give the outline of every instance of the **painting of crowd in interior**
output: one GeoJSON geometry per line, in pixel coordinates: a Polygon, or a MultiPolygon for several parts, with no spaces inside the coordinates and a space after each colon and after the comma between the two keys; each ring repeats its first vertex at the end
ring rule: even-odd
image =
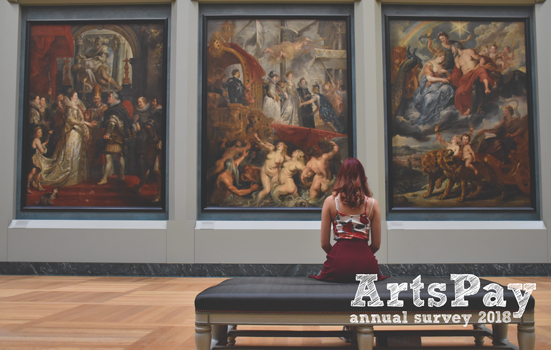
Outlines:
{"type": "Polygon", "coordinates": [[[388,23],[387,78],[387,118],[390,131],[391,147],[388,172],[393,208],[448,208],[457,207],[474,208],[533,207],[533,155],[531,151],[533,120],[529,90],[530,67],[527,56],[527,40],[525,24],[521,21],[414,21],[391,19],[388,23]]]}
{"type": "Polygon", "coordinates": [[[30,26],[27,60],[26,105],[24,116],[22,199],[23,208],[46,207],[81,208],[164,208],[163,191],[165,174],[163,156],[165,147],[166,45],[164,21],[135,23],[34,24],[30,26]]]}
{"type": "Polygon", "coordinates": [[[336,175],[344,159],[348,158],[351,129],[349,46],[349,35],[346,21],[306,19],[280,20],[255,19],[239,20],[214,20],[208,19],[205,46],[203,135],[202,164],[203,207],[268,208],[321,207],[325,198],[331,194],[336,175]]]}

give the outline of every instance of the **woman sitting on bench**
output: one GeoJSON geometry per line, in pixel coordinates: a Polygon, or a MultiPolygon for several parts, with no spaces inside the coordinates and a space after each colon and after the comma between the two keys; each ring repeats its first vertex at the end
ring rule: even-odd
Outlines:
{"type": "Polygon", "coordinates": [[[327,259],[320,274],[316,276],[308,276],[320,280],[336,282],[356,282],[356,274],[378,274],[378,281],[387,278],[381,275],[374,253],[379,249],[381,240],[381,216],[379,204],[371,195],[367,182],[364,169],[361,163],[356,158],[349,158],[342,164],[333,189],[333,194],[325,200],[322,210],[321,235],[321,247],[327,254],[327,259]],[[332,226],[336,243],[332,246],[330,242],[331,225],[332,226]],[[371,235],[371,245],[367,244],[371,235]]]}

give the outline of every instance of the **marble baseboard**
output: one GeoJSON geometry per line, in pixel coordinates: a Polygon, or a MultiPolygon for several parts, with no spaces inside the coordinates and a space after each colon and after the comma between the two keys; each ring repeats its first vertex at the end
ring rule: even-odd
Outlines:
{"type": "MultiPolygon", "coordinates": [[[[190,264],[102,263],[54,263],[32,262],[0,262],[0,275],[52,275],[75,276],[133,276],[156,277],[226,277],[249,276],[306,276],[310,274],[317,275],[321,270],[322,264],[190,264]]],[[[540,264],[381,264],[380,268],[382,275],[393,276],[448,276],[452,274],[473,274],[479,276],[551,276],[551,264],[540,264]]]]}

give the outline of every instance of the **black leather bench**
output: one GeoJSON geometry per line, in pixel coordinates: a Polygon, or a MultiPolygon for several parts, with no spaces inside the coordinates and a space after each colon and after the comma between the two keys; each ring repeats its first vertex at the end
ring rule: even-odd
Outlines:
{"type": "MultiPolygon", "coordinates": [[[[455,284],[450,278],[422,277],[424,288],[420,289],[419,296],[425,305],[419,307],[414,304],[414,294],[411,287],[414,277],[392,277],[375,283],[377,293],[384,305],[380,307],[355,307],[351,306],[360,283],[330,283],[304,277],[241,277],[227,280],[200,293],[195,299],[196,317],[196,349],[201,350],[226,348],[243,349],[251,347],[235,346],[235,337],[253,336],[348,337],[353,336],[358,349],[373,349],[374,337],[387,337],[391,331],[374,331],[375,326],[457,325],[459,329],[441,330],[408,330],[390,333],[394,335],[448,336],[472,336],[475,340],[472,349],[481,348],[485,337],[493,338],[493,349],[516,349],[507,339],[508,324],[518,324],[519,350],[533,350],[535,344],[534,321],[534,299],[530,296],[522,317],[514,318],[512,314],[520,309],[513,292],[502,286],[506,307],[488,307],[483,304],[483,297],[490,292],[482,289],[493,282],[480,279],[480,289],[476,294],[465,296],[468,306],[452,307],[452,301],[456,299],[455,284]],[[312,325],[325,326],[334,325],[350,327],[351,331],[248,331],[237,330],[235,325],[274,325],[297,326],[312,325]],[[446,291],[435,290],[446,295],[447,301],[441,307],[429,306],[429,298],[438,301],[433,292],[429,295],[428,288],[433,283],[444,283],[446,291]],[[386,286],[391,283],[407,283],[407,290],[398,293],[398,300],[403,301],[403,306],[397,307],[388,306],[391,295],[386,286]],[[486,328],[484,324],[492,324],[492,330],[486,328]],[[467,325],[473,326],[468,328],[462,327],[467,325]]],[[[367,296],[363,296],[366,302],[372,300],[367,296]]],[[[343,342],[343,346],[351,347],[343,342]]]]}

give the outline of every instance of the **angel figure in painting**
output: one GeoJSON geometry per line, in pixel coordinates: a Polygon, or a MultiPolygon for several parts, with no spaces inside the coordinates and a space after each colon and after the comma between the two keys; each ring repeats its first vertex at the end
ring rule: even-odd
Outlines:
{"type": "Polygon", "coordinates": [[[454,156],[458,156],[461,151],[461,137],[457,135],[454,135],[449,143],[445,141],[441,133],[438,132],[438,125],[435,129],[437,139],[438,139],[441,145],[446,146],[446,149],[452,150],[454,155],[454,156]]]}
{"type": "Polygon", "coordinates": [[[465,162],[465,166],[473,170],[476,176],[478,174],[478,170],[476,169],[472,163],[475,161],[475,154],[470,144],[470,135],[466,133],[461,136],[462,142],[462,158],[465,162]]]}
{"type": "Polygon", "coordinates": [[[285,61],[289,61],[293,59],[308,53],[312,50],[313,47],[311,39],[306,37],[298,37],[294,42],[286,41],[276,45],[271,46],[266,48],[263,53],[269,53],[269,64],[272,65],[278,64],[285,61]]]}

